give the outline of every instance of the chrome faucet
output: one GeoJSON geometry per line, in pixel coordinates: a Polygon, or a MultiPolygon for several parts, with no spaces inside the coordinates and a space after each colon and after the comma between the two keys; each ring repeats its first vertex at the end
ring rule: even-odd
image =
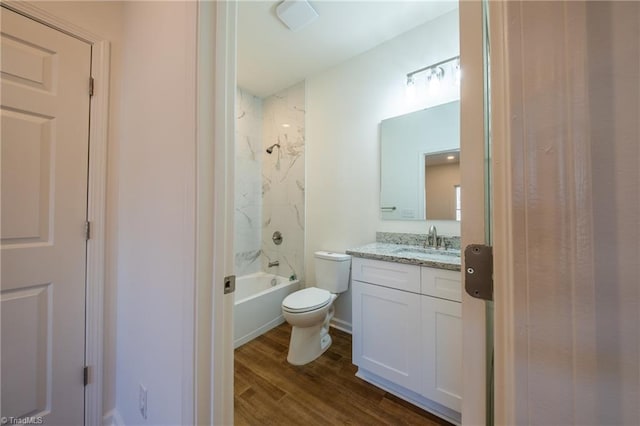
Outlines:
{"type": "Polygon", "coordinates": [[[277,261],[271,261],[268,263],[268,267],[270,268],[272,267],[279,266],[279,261],[275,260],[277,261]]]}
{"type": "Polygon", "coordinates": [[[437,230],[436,228],[433,224],[429,229],[427,239],[425,244],[426,248],[430,246],[436,249],[438,248],[438,243],[437,230]]]}

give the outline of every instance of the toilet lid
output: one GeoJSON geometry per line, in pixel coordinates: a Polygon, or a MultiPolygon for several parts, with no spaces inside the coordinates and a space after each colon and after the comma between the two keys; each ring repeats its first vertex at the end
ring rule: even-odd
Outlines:
{"type": "Polygon", "coordinates": [[[326,290],[314,287],[310,287],[292,293],[285,298],[282,303],[282,308],[289,312],[304,312],[314,310],[322,307],[328,304],[331,300],[331,293],[326,290]]]}

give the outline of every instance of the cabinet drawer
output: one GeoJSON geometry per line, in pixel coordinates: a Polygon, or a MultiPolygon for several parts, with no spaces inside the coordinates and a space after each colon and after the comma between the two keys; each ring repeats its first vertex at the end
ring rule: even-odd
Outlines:
{"type": "Polygon", "coordinates": [[[462,297],[461,276],[461,272],[431,268],[427,267],[421,267],[421,293],[427,295],[454,301],[460,302],[462,297]]]}
{"type": "Polygon", "coordinates": [[[354,258],[352,262],[352,279],[359,281],[420,294],[420,267],[416,265],[412,265],[390,262],[358,258],[354,258]]]}

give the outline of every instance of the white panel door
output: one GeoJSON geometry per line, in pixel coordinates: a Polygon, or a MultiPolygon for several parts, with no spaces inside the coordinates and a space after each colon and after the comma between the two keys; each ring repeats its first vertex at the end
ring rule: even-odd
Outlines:
{"type": "Polygon", "coordinates": [[[415,392],[420,392],[421,361],[420,350],[420,295],[356,281],[352,281],[353,328],[353,361],[359,367],[415,392]]]}
{"type": "Polygon", "coordinates": [[[461,303],[428,296],[421,296],[422,302],[422,352],[424,359],[424,370],[421,394],[425,397],[441,404],[457,412],[461,412],[462,390],[462,308],[461,303]]]}
{"type": "Polygon", "coordinates": [[[90,75],[91,46],[83,42],[1,7],[1,92],[1,317],[1,416],[14,419],[41,415],[45,424],[79,425],[84,423],[84,389],[83,378],[85,331],[85,280],[86,244],[84,233],[87,205],[89,106],[88,84],[90,75]]]}

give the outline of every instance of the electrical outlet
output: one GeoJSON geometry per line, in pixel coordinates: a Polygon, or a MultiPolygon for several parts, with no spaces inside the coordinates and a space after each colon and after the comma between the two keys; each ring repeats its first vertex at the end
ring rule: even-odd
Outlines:
{"type": "Polygon", "coordinates": [[[139,410],[142,417],[146,420],[147,418],[148,413],[147,408],[147,397],[148,395],[147,390],[144,385],[140,384],[139,385],[139,410]]]}

